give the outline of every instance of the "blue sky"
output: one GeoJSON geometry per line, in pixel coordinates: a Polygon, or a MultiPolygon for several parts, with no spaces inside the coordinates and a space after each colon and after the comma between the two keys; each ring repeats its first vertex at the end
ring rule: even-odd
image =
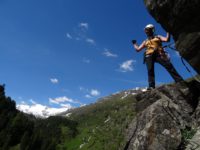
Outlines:
{"type": "MultiPolygon", "coordinates": [[[[166,33],[154,20],[148,13],[144,5],[142,0],[120,0],[116,1],[112,0],[51,0],[0,0],[0,47],[1,53],[0,58],[0,65],[1,69],[0,78],[0,83],[6,83],[6,94],[14,99],[17,104],[32,105],[40,104],[42,106],[57,108],[61,108],[75,107],[95,102],[98,98],[123,90],[147,86],[147,77],[146,66],[142,64],[143,58],[143,52],[139,53],[135,52],[131,43],[131,39],[137,39],[139,44],[146,38],[143,30],[145,25],[151,23],[155,25],[157,34],[165,35],[166,33]]],[[[183,77],[187,79],[190,75],[183,66],[178,56],[175,52],[168,50],[171,56],[172,62],[183,77]]],[[[160,66],[156,64],[156,80],[158,84],[164,83],[168,83],[173,81],[169,74],[160,66]]]]}

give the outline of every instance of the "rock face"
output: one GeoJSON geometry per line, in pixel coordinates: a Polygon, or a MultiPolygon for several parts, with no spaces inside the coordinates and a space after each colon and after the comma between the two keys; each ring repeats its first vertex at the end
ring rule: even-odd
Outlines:
{"type": "Polygon", "coordinates": [[[191,140],[190,139],[186,148],[186,150],[200,150],[200,144],[199,146],[200,136],[200,129],[197,129],[196,133],[191,140]]]}
{"type": "Polygon", "coordinates": [[[200,20],[200,1],[198,0],[191,0],[193,1],[185,0],[144,0],[144,2],[150,14],[154,17],[157,22],[161,24],[163,28],[170,32],[173,36],[176,43],[176,47],[182,57],[186,59],[193,68],[200,74],[200,20]]]}
{"type": "MultiPolygon", "coordinates": [[[[187,144],[184,140],[184,132],[190,133],[193,128],[198,128],[200,125],[199,120],[200,116],[198,103],[200,95],[200,84],[194,81],[192,83],[186,84],[165,85],[158,88],[154,90],[141,93],[136,96],[137,101],[136,106],[137,116],[132,122],[127,130],[127,137],[126,135],[127,142],[124,150],[169,150],[176,149],[180,150],[185,149],[187,144]]],[[[196,146],[200,145],[200,140],[196,145],[196,146]]],[[[199,134],[199,132],[196,133],[199,134]]]]}

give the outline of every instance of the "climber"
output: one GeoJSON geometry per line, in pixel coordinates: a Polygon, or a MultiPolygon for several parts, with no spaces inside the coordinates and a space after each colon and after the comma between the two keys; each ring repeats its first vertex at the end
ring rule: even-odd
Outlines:
{"type": "Polygon", "coordinates": [[[155,87],[155,82],[154,63],[156,62],[162,65],[170,74],[175,81],[175,82],[179,82],[183,81],[183,78],[179,75],[174,67],[170,61],[169,56],[162,46],[162,42],[169,42],[170,40],[170,34],[167,32],[166,38],[160,35],[155,35],[155,29],[154,25],[150,24],[148,24],[144,29],[145,32],[147,36],[147,40],[143,41],[141,45],[138,45],[136,40],[132,40],[133,45],[137,52],[139,52],[143,49],[146,48],[146,50],[144,54],[144,61],[146,64],[148,72],[148,78],[149,86],[148,90],[156,88],[155,87]]]}

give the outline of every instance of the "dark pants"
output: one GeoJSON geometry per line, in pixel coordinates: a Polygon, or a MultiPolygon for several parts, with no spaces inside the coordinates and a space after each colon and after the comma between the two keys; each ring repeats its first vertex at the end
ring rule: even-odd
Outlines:
{"type": "Polygon", "coordinates": [[[162,65],[170,74],[175,81],[176,82],[184,81],[183,80],[183,78],[178,74],[176,70],[172,64],[169,59],[168,60],[166,56],[164,59],[161,55],[154,53],[155,54],[145,56],[145,60],[147,67],[148,73],[148,77],[149,87],[151,87],[155,88],[155,79],[154,66],[155,62],[156,62],[162,65]]]}

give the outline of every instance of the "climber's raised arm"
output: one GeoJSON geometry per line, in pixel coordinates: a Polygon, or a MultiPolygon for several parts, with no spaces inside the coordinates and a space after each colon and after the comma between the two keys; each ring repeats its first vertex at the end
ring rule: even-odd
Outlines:
{"type": "Polygon", "coordinates": [[[157,36],[161,39],[162,42],[169,42],[170,40],[170,35],[168,31],[165,37],[164,37],[160,35],[157,36]]]}
{"type": "Polygon", "coordinates": [[[145,41],[143,41],[141,45],[138,45],[136,40],[132,40],[132,43],[137,52],[138,52],[145,48],[145,41]]]}

